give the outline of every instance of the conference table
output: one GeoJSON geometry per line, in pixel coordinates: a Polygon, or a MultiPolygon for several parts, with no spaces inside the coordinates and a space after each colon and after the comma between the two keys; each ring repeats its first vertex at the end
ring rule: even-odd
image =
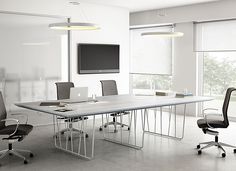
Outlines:
{"type": "MultiPolygon", "coordinates": [[[[112,96],[107,96],[97,97],[96,101],[90,100],[86,102],[72,103],[68,103],[65,105],[40,106],[40,102],[17,103],[16,106],[32,110],[49,114],[53,116],[53,121],[54,135],[54,144],[56,148],[86,159],[91,159],[94,157],[95,135],[95,126],[96,118],[101,118],[104,114],[108,123],[109,121],[109,115],[113,113],[120,112],[119,118],[122,124],[124,115],[123,116],[121,111],[129,112],[129,122],[130,130],[128,131],[121,127],[119,128],[119,132],[115,133],[111,133],[108,126],[103,132],[103,136],[104,140],[137,149],[141,149],[144,145],[145,133],[160,134],[147,130],[146,125],[147,120],[150,109],[154,109],[172,106],[182,105],[184,106],[183,119],[183,129],[181,137],[172,136],[176,138],[182,139],[184,135],[185,120],[186,112],[186,105],[188,104],[213,100],[211,97],[195,96],[191,96],[182,98],[163,96],[146,96],[124,95],[116,95],[112,96]],[[69,123],[61,123],[60,118],[64,118],[68,118],[69,122],[75,117],[81,117],[81,121],[78,126],[81,132],[78,137],[74,137],[73,133],[62,135],[59,133],[63,124],[68,128],[69,123]],[[91,119],[91,125],[87,126],[84,118],[89,116],[91,119]],[[86,127],[89,132],[89,138],[85,137],[86,127]]],[[[64,105],[63,101],[47,101],[50,102],[60,102],[64,105]]],[[[164,136],[173,137],[168,135],[164,136]]],[[[175,111],[175,117],[176,115],[176,109],[175,111]]],[[[160,135],[164,135],[161,132],[160,135]]]]}

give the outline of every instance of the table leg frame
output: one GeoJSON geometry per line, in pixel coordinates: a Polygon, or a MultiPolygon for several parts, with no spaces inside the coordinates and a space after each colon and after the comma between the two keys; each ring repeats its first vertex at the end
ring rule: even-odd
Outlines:
{"type": "MultiPolygon", "coordinates": [[[[137,110],[130,111],[130,123],[128,124],[132,125],[132,120],[133,122],[133,126],[131,127],[130,128],[128,135],[128,142],[125,142],[123,138],[123,129],[124,128],[120,127],[120,139],[118,140],[114,138],[111,138],[107,136],[106,135],[104,131],[103,135],[104,140],[114,143],[124,146],[130,147],[132,148],[139,149],[143,148],[144,144],[144,134],[145,124],[147,113],[147,109],[144,109],[144,115],[140,115],[141,117],[142,126],[141,141],[141,145],[139,144],[137,144],[137,110]],[[133,130],[134,132],[134,143],[132,143],[130,142],[131,136],[131,131],[133,130]],[[131,129],[132,127],[132,130],[131,129]]],[[[120,115],[121,123],[122,125],[123,119],[123,114],[120,115]]],[[[108,133],[109,135],[109,131],[107,131],[108,133]]],[[[141,112],[142,114],[142,109],[141,112]]]]}
{"type": "MultiPolygon", "coordinates": [[[[155,131],[157,130],[151,131],[145,129],[144,132],[149,134],[156,135],[160,136],[174,139],[178,140],[182,140],[184,138],[185,128],[186,112],[186,104],[184,104],[183,121],[182,127],[182,131],[181,136],[177,136],[177,125],[176,114],[177,116],[176,108],[176,104],[174,107],[174,117],[175,115],[174,120],[175,120],[174,125],[175,131],[173,136],[171,135],[170,134],[170,126],[171,118],[172,106],[171,109],[168,111],[170,112],[169,115],[169,119],[168,134],[163,134],[162,129],[163,124],[162,123],[162,110],[160,110],[160,119],[161,117],[160,123],[160,127],[161,133],[155,131]]],[[[154,110],[155,114],[157,113],[154,110]]],[[[148,113],[145,114],[148,115],[148,113]]],[[[144,117],[145,119],[145,116],[144,117]]]]}
{"type": "MultiPolygon", "coordinates": [[[[75,150],[74,152],[74,145],[72,129],[70,132],[70,140],[69,140],[68,135],[66,135],[66,139],[65,146],[66,147],[62,146],[62,140],[60,132],[60,123],[58,123],[58,121],[57,116],[53,116],[54,134],[54,135],[58,135],[58,139],[57,136],[54,136],[54,144],[55,148],[82,158],[88,160],[90,160],[94,158],[94,153],[95,135],[95,114],[93,117],[92,123],[93,121],[92,132],[92,139],[91,146],[89,147],[87,146],[85,128],[85,121],[83,116],[82,118],[80,127],[81,131],[81,134],[79,134],[78,147],[77,153],[75,150]],[[91,149],[91,153],[89,156],[87,153],[87,147],[91,149]],[[68,145],[68,140],[70,143],[71,148],[69,150],[68,145]],[[84,148],[81,151],[81,147],[82,143],[84,148]],[[83,142],[82,142],[82,138],[83,138],[83,142]],[[82,152],[83,151],[83,154],[82,152]]],[[[70,122],[71,122],[70,118],[69,121],[70,122]]],[[[66,124],[69,125],[70,123],[66,124]]]]}

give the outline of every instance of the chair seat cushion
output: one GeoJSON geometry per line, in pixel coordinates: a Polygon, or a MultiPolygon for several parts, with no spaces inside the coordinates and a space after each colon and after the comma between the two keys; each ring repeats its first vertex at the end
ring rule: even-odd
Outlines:
{"type": "Polygon", "coordinates": [[[225,128],[227,127],[224,122],[222,117],[214,117],[216,118],[207,119],[207,123],[205,119],[201,119],[197,120],[198,127],[201,128],[209,128],[211,127],[216,128],[225,128]],[[210,127],[208,126],[210,125],[210,127]]]}
{"type": "MultiPolygon", "coordinates": [[[[33,127],[32,125],[24,124],[20,124],[18,127],[16,134],[13,135],[27,135],[32,131],[33,127]]],[[[16,125],[15,124],[13,125],[9,125],[0,130],[0,135],[8,135],[12,134],[15,130],[16,129],[16,125]]]]}

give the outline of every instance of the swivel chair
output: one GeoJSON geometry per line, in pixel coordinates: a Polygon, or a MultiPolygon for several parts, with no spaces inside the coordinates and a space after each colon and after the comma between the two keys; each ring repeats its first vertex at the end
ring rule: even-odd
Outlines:
{"type": "MultiPolygon", "coordinates": [[[[56,83],[57,93],[57,100],[69,99],[70,97],[70,88],[74,87],[74,83],[70,82],[56,82],[55,85],[56,83]]],[[[60,131],[61,134],[65,134],[64,133],[69,131],[70,133],[70,131],[74,132],[83,133],[82,131],[75,128],[73,128],[73,124],[74,122],[78,122],[82,120],[82,117],[77,117],[69,118],[61,117],[57,119],[61,119],[65,121],[63,122],[69,123],[69,128],[66,128],[60,131]]],[[[84,120],[87,120],[88,118],[89,117],[84,117],[84,120]]],[[[86,138],[88,138],[88,134],[86,134],[86,138]]]]}
{"type": "MultiPolygon", "coordinates": [[[[101,81],[102,91],[102,96],[118,95],[117,85],[115,80],[101,80],[100,83],[101,81]]],[[[113,121],[111,122],[105,123],[104,125],[100,126],[99,130],[102,131],[103,127],[105,127],[105,128],[110,125],[114,125],[114,132],[117,132],[117,125],[121,125],[119,126],[124,127],[124,126],[128,127],[128,130],[130,130],[130,127],[127,125],[122,123],[122,124],[119,122],[117,122],[117,116],[118,118],[121,114],[126,115],[130,113],[125,111],[119,111],[121,112],[116,112],[109,115],[113,117],[113,121]]]]}
{"type": "Polygon", "coordinates": [[[205,135],[206,134],[215,135],[215,141],[205,142],[200,143],[197,146],[199,156],[202,152],[202,150],[210,147],[215,146],[222,150],[224,152],[221,154],[223,158],[226,156],[226,152],[223,147],[224,146],[234,148],[234,153],[236,153],[236,146],[234,146],[220,142],[219,143],[218,138],[219,132],[212,129],[219,128],[226,128],[229,126],[228,115],[228,108],[230,100],[231,94],[232,92],[236,90],[235,88],[228,88],[226,92],[226,93],[222,109],[222,115],[205,114],[205,111],[210,110],[218,110],[216,109],[205,109],[203,113],[204,115],[204,119],[199,119],[197,122],[199,128],[201,128],[205,135]],[[203,147],[200,146],[204,144],[206,145],[203,147]]]}
{"type": "Polygon", "coordinates": [[[27,150],[13,149],[13,143],[18,142],[16,141],[21,141],[32,131],[33,127],[32,125],[27,124],[28,118],[27,116],[26,123],[21,125],[17,119],[9,118],[7,118],[7,114],[3,98],[1,90],[0,92],[0,135],[6,136],[8,136],[1,139],[4,141],[8,141],[8,149],[0,151],[0,160],[7,156],[8,155],[14,155],[24,160],[24,164],[28,164],[28,160],[24,156],[20,154],[20,152],[25,153],[29,153],[31,158],[32,156],[33,158],[33,154],[32,152],[27,150]],[[17,124],[6,125],[7,120],[8,121],[14,122],[17,124]]]}

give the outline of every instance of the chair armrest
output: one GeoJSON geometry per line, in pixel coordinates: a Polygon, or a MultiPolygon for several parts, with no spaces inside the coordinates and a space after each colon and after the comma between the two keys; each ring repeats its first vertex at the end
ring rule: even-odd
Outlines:
{"type": "Polygon", "coordinates": [[[17,130],[19,126],[19,120],[12,118],[6,118],[8,119],[4,119],[0,121],[0,122],[7,121],[12,121],[16,122],[16,127],[13,133],[10,134],[9,137],[13,136],[17,131],[17,130]]]}
{"type": "Polygon", "coordinates": [[[15,116],[24,116],[26,118],[25,123],[26,125],[28,122],[28,115],[24,113],[13,113],[10,115],[15,116]]]}
{"type": "Polygon", "coordinates": [[[213,129],[215,128],[211,126],[208,121],[209,121],[209,116],[222,116],[222,114],[205,114],[204,116],[204,120],[205,120],[208,127],[213,129]]]}
{"type": "Polygon", "coordinates": [[[210,111],[208,110],[217,111],[219,110],[215,108],[206,108],[204,109],[203,110],[203,114],[205,114],[205,111],[210,111]]]}
{"type": "MultiPolygon", "coordinates": [[[[206,111],[218,111],[220,109],[212,108],[205,108],[207,109],[203,109],[202,112],[202,113],[205,118],[206,113],[207,115],[206,111]]],[[[216,112],[211,114],[216,114],[221,115],[223,114],[219,113],[216,112]]]]}

